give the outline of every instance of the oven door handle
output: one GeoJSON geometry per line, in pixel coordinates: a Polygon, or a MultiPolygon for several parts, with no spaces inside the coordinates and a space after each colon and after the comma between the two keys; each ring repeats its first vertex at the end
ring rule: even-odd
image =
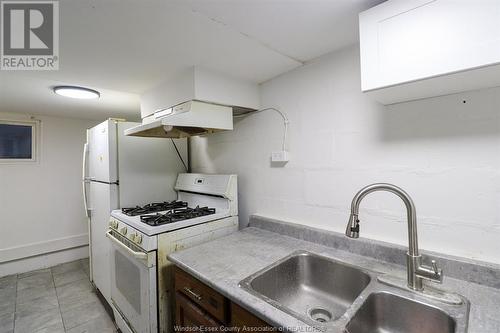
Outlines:
{"type": "Polygon", "coordinates": [[[110,230],[109,229],[106,233],[106,237],[107,237],[114,243],[123,249],[136,259],[143,260],[147,261],[148,257],[147,253],[135,251],[131,249],[120,241],[119,239],[112,235],[110,230]]]}

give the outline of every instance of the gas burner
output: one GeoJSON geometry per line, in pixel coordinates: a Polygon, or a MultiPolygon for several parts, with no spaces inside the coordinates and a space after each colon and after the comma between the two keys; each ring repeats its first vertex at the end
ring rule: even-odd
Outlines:
{"type": "Polygon", "coordinates": [[[215,208],[201,207],[197,206],[196,208],[191,208],[187,207],[182,209],[175,209],[171,210],[164,214],[156,213],[157,214],[144,215],[140,216],[140,220],[145,223],[152,226],[156,226],[164,224],[172,223],[195,218],[208,215],[215,214],[216,210],[215,208]]]}
{"type": "Polygon", "coordinates": [[[153,213],[161,211],[169,211],[175,209],[183,208],[188,206],[187,202],[179,201],[173,200],[175,201],[168,202],[154,203],[148,204],[144,206],[137,206],[133,208],[122,208],[122,213],[123,213],[129,216],[134,216],[153,213]]]}

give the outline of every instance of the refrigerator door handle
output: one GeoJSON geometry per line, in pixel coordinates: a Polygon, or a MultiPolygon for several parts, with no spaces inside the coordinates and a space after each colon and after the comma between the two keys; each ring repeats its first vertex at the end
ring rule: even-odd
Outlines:
{"type": "Polygon", "coordinates": [[[88,143],[84,144],[83,154],[83,158],[82,177],[82,185],[83,195],[84,207],[86,214],[87,218],[91,218],[91,211],[89,208],[88,204],[87,185],[91,179],[86,175],[87,169],[88,147],[88,143]]]}

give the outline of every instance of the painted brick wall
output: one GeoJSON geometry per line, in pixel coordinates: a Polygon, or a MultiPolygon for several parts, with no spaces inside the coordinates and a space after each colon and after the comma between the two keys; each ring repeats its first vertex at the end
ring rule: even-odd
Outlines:
{"type": "MultiPolygon", "coordinates": [[[[362,186],[375,182],[390,182],[402,187],[413,197],[417,208],[420,245],[424,249],[500,263],[499,243],[500,239],[500,88],[477,91],[405,103],[386,107],[372,100],[360,91],[359,51],[356,46],[325,56],[312,63],[262,84],[262,106],[275,106],[286,112],[290,118],[289,141],[291,160],[284,168],[270,167],[270,152],[280,148],[283,126],[281,118],[275,112],[263,113],[235,121],[235,131],[195,139],[193,145],[193,165],[195,172],[238,173],[241,224],[247,223],[249,214],[254,213],[341,232],[345,229],[352,197],[362,186]]],[[[361,236],[401,244],[407,244],[406,212],[400,199],[389,193],[373,193],[361,205],[361,236]]]]}

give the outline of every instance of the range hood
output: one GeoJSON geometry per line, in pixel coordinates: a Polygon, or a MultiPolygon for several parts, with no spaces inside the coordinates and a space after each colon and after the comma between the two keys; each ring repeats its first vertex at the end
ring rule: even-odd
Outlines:
{"type": "Polygon", "coordinates": [[[125,131],[125,135],[147,137],[178,138],[208,134],[233,129],[233,115],[258,109],[260,101],[259,88],[257,84],[214,73],[208,70],[197,67],[192,67],[181,72],[147,92],[141,95],[141,110],[142,124],[125,131]]]}
{"type": "Polygon", "coordinates": [[[179,138],[213,133],[233,129],[233,107],[192,100],[181,104],[171,108],[157,111],[153,115],[143,119],[143,124],[125,130],[125,135],[133,136],[150,137],[179,138]]]}

